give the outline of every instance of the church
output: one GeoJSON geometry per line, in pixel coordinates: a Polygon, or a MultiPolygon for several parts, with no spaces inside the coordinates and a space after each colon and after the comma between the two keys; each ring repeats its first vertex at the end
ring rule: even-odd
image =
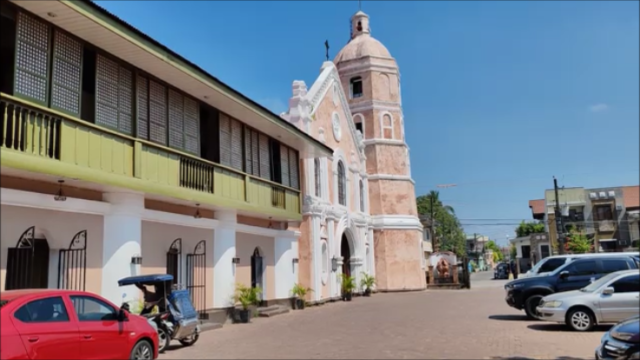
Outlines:
{"type": "Polygon", "coordinates": [[[319,76],[309,88],[303,81],[294,81],[288,111],[280,116],[333,150],[332,156],[313,159],[303,159],[303,221],[300,227],[299,252],[300,263],[299,282],[314,291],[311,295],[315,301],[339,298],[341,290],[339,273],[351,275],[359,286],[364,273],[375,277],[377,291],[407,291],[424,289],[426,285],[421,251],[422,227],[417,215],[414,182],[411,177],[409,149],[405,141],[401,96],[400,74],[398,65],[385,46],[372,36],[369,15],[359,11],[351,17],[350,41],[333,60],[322,63],[319,76]]]}

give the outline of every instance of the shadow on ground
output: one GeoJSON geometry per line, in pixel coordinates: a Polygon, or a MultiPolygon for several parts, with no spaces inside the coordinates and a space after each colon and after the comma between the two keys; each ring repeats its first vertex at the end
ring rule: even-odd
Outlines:
{"type": "MultiPolygon", "coordinates": [[[[532,324],[527,326],[528,328],[532,330],[549,332],[570,331],[574,331],[569,329],[566,325],[562,324],[532,324]]],[[[600,331],[604,332],[609,331],[612,325],[598,325],[593,328],[592,331],[600,331]]]]}
{"type": "Polygon", "coordinates": [[[492,315],[488,317],[488,318],[492,320],[503,321],[525,321],[529,319],[524,315],[492,315]]]}

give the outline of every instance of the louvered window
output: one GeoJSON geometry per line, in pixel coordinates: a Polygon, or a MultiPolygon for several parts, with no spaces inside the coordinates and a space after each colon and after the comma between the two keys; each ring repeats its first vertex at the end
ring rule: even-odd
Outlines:
{"type": "Polygon", "coordinates": [[[245,127],[244,130],[245,162],[245,172],[256,176],[260,175],[259,148],[259,133],[251,128],[245,127]]]}
{"type": "Polygon", "coordinates": [[[178,149],[184,149],[184,123],[183,119],[184,107],[184,100],[182,95],[173,90],[169,90],[168,97],[168,102],[169,106],[168,111],[169,139],[169,146],[178,149]]]}
{"type": "Polygon", "coordinates": [[[149,99],[148,92],[149,84],[148,86],[148,81],[145,77],[138,75],[136,80],[137,90],[137,137],[148,140],[149,138],[149,108],[148,103],[149,99]]]}
{"type": "Polygon", "coordinates": [[[293,149],[289,149],[289,165],[290,185],[292,188],[299,189],[299,161],[297,152],[293,149]]]}
{"type": "Polygon", "coordinates": [[[322,194],[321,187],[321,177],[320,170],[321,172],[320,165],[320,159],[316,158],[315,160],[314,158],[314,168],[315,188],[315,196],[317,197],[321,197],[321,192],[322,194]]]}
{"type": "Polygon", "coordinates": [[[234,169],[243,170],[243,145],[242,128],[242,124],[238,121],[234,119],[231,119],[231,165],[234,169]]]}
{"type": "Polygon", "coordinates": [[[281,144],[280,149],[280,153],[281,175],[281,180],[282,184],[286,186],[290,186],[290,180],[289,157],[289,152],[287,147],[281,144]]]}
{"type": "Polygon", "coordinates": [[[166,87],[154,81],[150,80],[149,83],[149,140],[160,144],[167,145],[167,102],[166,87]]]}
{"type": "Polygon", "coordinates": [[[271,181],[271,172],[270,170],[271,164],[270,160],[269,139],[266,135],[259,134],[259,150],[260,172],[260,177],[271,181]]]}
{"type": "Polygon", "coordinates": [[[82,66],[83,46],[81,42],[59,31],[55,31],[54,35],[52,80],[51,99],[51,107],[65,112],[75,116],[80,116],[80,101],[82,70],[82,66]]]}
{"type": "MultiPolygon", "coordinates": [[[[127,134],[132,134],[133,130],[133,114],[132,99],[133,87],[132,72],[114,61],[98,54],[97,59],[96,86],[96,124],[112,128],[127,134]]],[[[146,118],[146,103],[145,105],[145,120],[146,118]]]]}
{"type": "Polygon", "coordinates": [[[342,161],[338,162],[337,170],[338,174],[337,173],[338,180],[337,178],[338,185],[337,183],[338,191],[338,201],[340,205],[346,206],[347,203],[346,198],[346,175],[344,165],[342,161]]]}
{"type": "Polygon", "coordinates": [[[22,12],[18,12],[17,17],[16,57],[14,93],[18,96],[33,100],[44,105],[47,105],[48,89],[49,61],[49,34],[50,28],[46,23],[22,12]]]}
{"type": "Polygon", "coordinates": [[[200,129],[199,130],[200,122],[200,106],[198,102],[190,98],[186,97],[184,99],[184,150],[192,154],[200,155],[200,143],[199,139],[200,129]]]}
{"type": "Polygon", "coordinates": [[[231,166],[231,126],[229,117],[226,115],[221,113],[219,119],[219,132],[220,140],[219,138],[220,146],[220,162],[222,165],[231,166]]]}

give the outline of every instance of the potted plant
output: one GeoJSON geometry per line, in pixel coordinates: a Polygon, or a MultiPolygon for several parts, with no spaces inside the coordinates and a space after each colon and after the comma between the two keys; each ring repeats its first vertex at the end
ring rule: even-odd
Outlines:
{"type": "Polygon", "coordinates": [[[294,297],[293,305],[293,309],[303,310],[305,307],[306,302],[305,299],[306,294],[313,291],[312,289],[303,286],[298,283],[296,283],[292,289],[292,293],[294,297]]]}
{"type": "Polygon", "coordinates": [[[241,309],[236,310],[236,322],[241,323],[249,323],[251,319],[252,315],[251,309],[249,307],[252,305],[257,305],[259,301],[259,294],[261,293],[261,289],[258,287],[248,287],[242,284],[237,284],[236,287],[235,297],[234,298],[236,303],[240,303],[241,309]]]}
{"type": "Polygon", "coordinates": [[[345,274],[341,274],[341,280],[342,278],[341,285],[342,295],[343,301],[352,301],[353,291],[356,287],[355,280],[354,278],[345,274]]]}
{"type": "Polygon", "coordinates": [[[371,296],[372,291],[373,287],[375,284],[375,277],[365,273],[363,273],[362,276],[361,282],[361,286],[364,290],[364,296],[368,296],[367,297],[371,296]]]}

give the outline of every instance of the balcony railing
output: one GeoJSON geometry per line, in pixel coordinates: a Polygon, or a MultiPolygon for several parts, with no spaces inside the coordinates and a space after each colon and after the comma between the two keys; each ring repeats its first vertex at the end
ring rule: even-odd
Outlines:
{"type": "Polygon", "coordinates": [[[66,115],[6,94],[0,94],[0,112],[2,116],[2,148],[35,156],[42,157],[112,174],[135,178],[157,184],[181,188],[200,193],[204,196],[202,203],[206,203],[206,196],[216,196],[209,202],[219,205],[215,198],[223,198],[252,205],[261,208],[268,208],[284,212],[283,215],[300,215],[300,191],[267,180],[166,147],[119,133],[66,115]]]}

